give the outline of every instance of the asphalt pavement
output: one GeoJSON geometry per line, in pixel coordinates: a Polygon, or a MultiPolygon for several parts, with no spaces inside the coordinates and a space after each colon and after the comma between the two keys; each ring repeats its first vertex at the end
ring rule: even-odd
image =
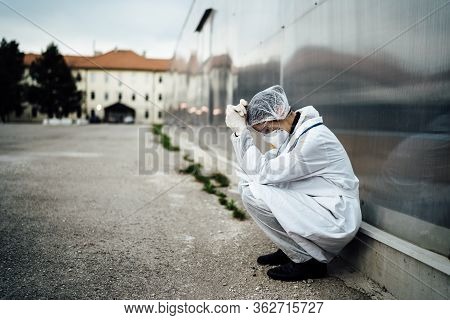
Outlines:
{"type": "Polygon", "coordinates": [[[265,275],[268,268],[255,264],[258,256],[276,249],[251,220],[238,221],[217,201],[217,197],[202,191],[202,187],[193,177],[179,174],[178,169],[184,165],[181,152],[168,152],[157,144],[149,143],[145,150],[139,147],[139,133],[147,132],[148,128],[136,125],[101,125],[54,127],[31,124],[0,124],[0,298],[5,299],[357,299],[384,298],[384,293],[376,285],[338,259],[331,266],[330,276],[325,279],[288,283],[271,280],[265,275]],[[146,170],[138,170],[143,158],[146,170]]]}

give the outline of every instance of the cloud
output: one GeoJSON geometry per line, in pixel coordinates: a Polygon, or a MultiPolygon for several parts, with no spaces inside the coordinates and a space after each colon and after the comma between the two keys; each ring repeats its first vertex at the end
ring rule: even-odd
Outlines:
{"type": "MultiPolygon", "coordinates": [[[[147,56],[168,58],[172,56],[176,41],[191,4],[191,0],[137,0],[127,1],[111,0],[89,1],[85,0],[73,1],[41,0],[42,1],[6,0],[6,3],[49,32],[83,54],[93,54],[93,42],[95,39],[96,50],[107,51],[115,47],[134,50],[138,53],[147,52],[147,56]]],[[[61,51],[66,54],[76,54],[71,50],[63,46],[27,21],[0,3],[0,28],[2,32],[2,36],[10,40],[14,39],[20,43],[20,48],[25,51],[40,52],[52,41],[56,42],[61,51]]]]}

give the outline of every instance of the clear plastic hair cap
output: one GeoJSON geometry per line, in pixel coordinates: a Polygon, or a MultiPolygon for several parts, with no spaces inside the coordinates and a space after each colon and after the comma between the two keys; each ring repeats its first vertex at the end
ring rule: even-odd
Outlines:
{"type": "Polygon", "coordinates": [[[285,119],[291,110],[284,89],[280,85],[276,85],[257,93],[251,100],[247,108],[247,122],[250,126],[269,121],[285,119]]]}

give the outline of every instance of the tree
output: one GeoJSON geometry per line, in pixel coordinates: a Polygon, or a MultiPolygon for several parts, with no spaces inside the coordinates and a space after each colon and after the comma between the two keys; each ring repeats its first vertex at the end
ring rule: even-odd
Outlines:
{"type": "Polygon", "coordinates": [[[15,111],[17,115],[21,114],[23,110],[22,104],[23,100],[23,88],[21,81],[23,77],[24,67],[23,58],[24,54],[18,50],[18,43],[14,41],[8,42],[3,38],[0,45],[0,117],[2,122],[6,122],[10,113],[15,111]]]}
{"type": "Polygon", "coordinates": [[[76,90],[76,82],[72,75],[69,67],[66,63],[63,57],[59,52],[55,44],[51,43],[41,55],[41,56],[32,63],[30,67],[30,77],[35,80],[37,85],[31,86],[28,91],[28,100],[32,103],[37,105],[41,113],[46,113],[49,118],[55,116],[59,118],[63,116],[67,117],[69,113],[76,112],[78,116],[81,115],[81,92],[76,90]]]}

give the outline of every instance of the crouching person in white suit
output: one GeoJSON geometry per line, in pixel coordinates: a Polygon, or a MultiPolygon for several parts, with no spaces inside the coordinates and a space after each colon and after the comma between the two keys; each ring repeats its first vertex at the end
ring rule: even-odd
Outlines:
{"type": "Polygon", "coordinates": [[[318,113],[311,105],[296,111],[292,111],[283,89],[279,86],[273,86],[255,95],[247,106],[246,100],[241,100],[238,106],[227,106],[226,123],[234,132],[231,137],[240,170],[239,190],[245,207],[256,223],[280,250],[259,257],[257,262],[264,265],[280,265],[267,271],[268,276],[275,280],[294,281],[325,277],[327,273],[327,265],[355,235],[361,223],[361,215],[358,186],[359,182],[353,171],[348,155],[334,134],[326,127],[318,113]],[[255,145],[250,130],[254,130],[275,147],[263,155],[255,145]]]}

